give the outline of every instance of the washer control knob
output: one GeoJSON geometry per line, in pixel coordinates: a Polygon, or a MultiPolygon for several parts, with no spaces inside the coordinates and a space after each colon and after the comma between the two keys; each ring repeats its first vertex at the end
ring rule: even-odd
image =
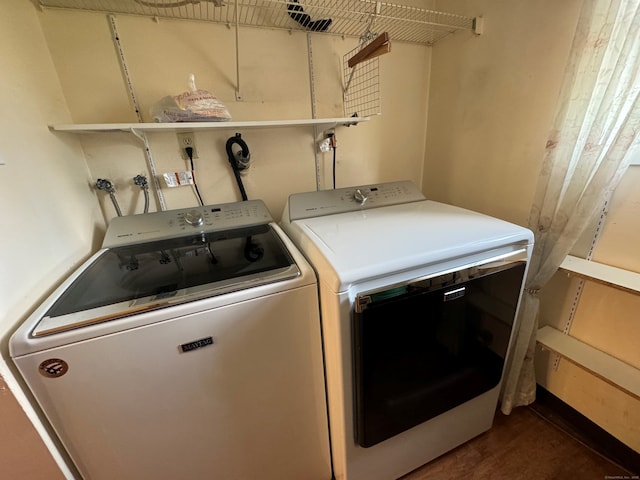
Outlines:
{"type": "Polygon", "coordinates": [[[187,224],[196,227],[203,225],[204,221],[203,214],[199,211],[195,210],[191,210],[185,214],[184,218],[187,224]]]}
{"type": "Polygon", "coordinates": [[[353,195],[353,198],[362,205],[364,205],[368,199],[368,197],[362,190],[358,189],[356,189],[353,195]]]}

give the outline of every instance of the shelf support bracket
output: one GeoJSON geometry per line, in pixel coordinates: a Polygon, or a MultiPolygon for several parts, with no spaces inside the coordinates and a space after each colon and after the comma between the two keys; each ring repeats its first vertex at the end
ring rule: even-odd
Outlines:
{"type": "Polygon", "coordinates": [[[236,82],[235,97],[236,101],[242,101],[242,96],[240,86],[240,56],[239,33],[239,15],[238,0],[235,0],[234,5],[235,36],[236,63],[236,82]]]}
{"type": "Polygon", "coordinates": [[[165,199],[159,182],[155,164],[146,134],[142,131],[135,128],[129,128],[129,132],[135,136],[143,144],[143,148],[148,167],[153,181],[154,189],[159,206],[162,211],[167,210],[165,199]]]}
{"type": "MultiPolygon", "coordinates": [[[[611,192],[607,198],[606,198],[596,225],[594,226],[594,230],[588,252],[586,254],[586,260],[592,260],[597,242],[600,237],[608,211],[608,206],[612,194],[611,192]]],[[[570,311],[564,325],[563,330],[564,335],[569,335],[577,310],[585,284],[585,280],[581,277],[575,286],[573,294],[573,299],[570,311]]],[[[554,360],[553,368],[556,372],[559,367],[561,356],[556,353],[554,360]]]]}
{"type": "Polygon", "coordinates": [[[129,72],[119,34],[117,28],[116,20],[114,15],[108,15],[109,24],[115,48],[116,48],[121,69],[129,96],[129,99],[140,124],[143,120],[131,78],[129,72]]]}

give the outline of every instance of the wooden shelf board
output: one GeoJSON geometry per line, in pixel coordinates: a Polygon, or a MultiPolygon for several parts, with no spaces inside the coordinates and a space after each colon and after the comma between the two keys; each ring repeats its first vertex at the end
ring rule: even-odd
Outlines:
{"type": "Polygon", "coordinates": [[[537,341],[542,347],[555,353],[590,372],[596,376],[640,400],[640,370],[622,361],[558,330],[550,326],[544,326],[537,331],[537,341]]]}
{"type": "Polygon", "coordinates": [[[561,265],[560,269],[576,276],[636,294],[640,294],[640,274],[634,272],[568,255],[561,265]]]}

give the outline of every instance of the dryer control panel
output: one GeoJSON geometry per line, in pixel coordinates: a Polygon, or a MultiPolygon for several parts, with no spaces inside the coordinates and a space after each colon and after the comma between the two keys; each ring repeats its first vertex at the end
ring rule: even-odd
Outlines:
{"type": "Polygon", "coordinates": [[[120,246],[201,233],[206,233],[229,230],[263,224],[271,222],[272,218],[265,204],[260,200],[251,200],[224,204],[203,206],[119,217],[112,219],[108,227],[102,248],[120,246]]]}
{"type": "Polygon", "coordinates": [[[393,182],[350,187],[332,190],[327,190],[294,194],[289,197],[288,208],[285,212],[289,221],[297,220],[347,212],[426,200],[426,198],[416,186],[410,181],[393,182]]]}

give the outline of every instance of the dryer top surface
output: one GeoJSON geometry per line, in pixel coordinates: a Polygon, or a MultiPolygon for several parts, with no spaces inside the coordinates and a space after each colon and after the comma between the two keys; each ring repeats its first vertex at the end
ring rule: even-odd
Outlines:
{"type": "Polygon", "coordinates": [[[290,233],[318,270],[319,276],[335,276],[334,279],[323,279],[334,284],[336,291],[341,291],[353,283],[426,266],[439,264],[516,244],[529,245],[533,244],[533,233],[526,228],[479,213],[434,201],[426,200],[372,209],[297,220],[293,221],[289,229],[290,233]]]}

